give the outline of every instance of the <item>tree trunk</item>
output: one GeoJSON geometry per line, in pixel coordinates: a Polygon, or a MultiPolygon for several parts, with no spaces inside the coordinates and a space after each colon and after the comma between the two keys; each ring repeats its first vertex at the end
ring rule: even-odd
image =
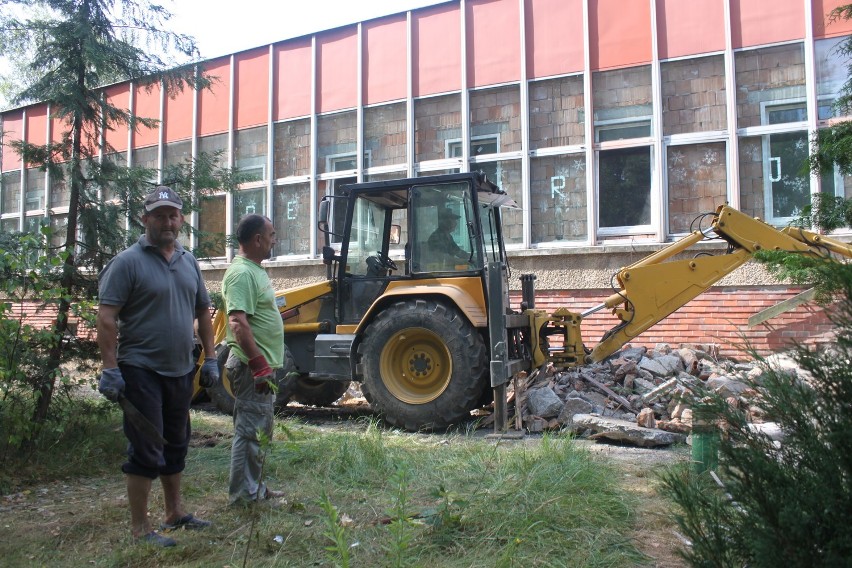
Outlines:
{"type": "Polygon", "coordinates": [[[80,197],[83,183],[81,160],[82,117],[80,113],[76,113],[74,118],[71,163],[71,184],[65,250],[68,254],[62,267],[63,272],[60,282],[61,295],[56,318],[53,325],[53,344],[49,352],[47,368],[51,374],[44,377],[36,387],[36,395],[37,401],[33,416],[33,423],[42,425],[47,417],[55,388],[58,369],[62,361],[64,338],[68,328],[68,317],[70,310],[74,279],[76,257],[75,253],[77,238],[76,238],[80,197]]]}

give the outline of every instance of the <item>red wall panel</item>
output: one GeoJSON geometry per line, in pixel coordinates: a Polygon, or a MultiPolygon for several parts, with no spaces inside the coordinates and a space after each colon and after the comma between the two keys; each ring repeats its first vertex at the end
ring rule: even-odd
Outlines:
{"type": "Polygon", "coordinates": [[[458,5],[443,5],[418,11],[412,14],[413,92],[415,97],[457,90],[461,89],[461,49],[460,10],[458,5]]]}
{"type": "Polygon", "coordinates": [[[525,27],[527,59],[527,74],[530,79],[583,71],[584,66],[583,35],[583,0],[525,0],[525,27]]]}
{"type": "Polygon", "coordinates": [[[520,80],[520,70],[519,4],[517,0],[469,0],[466,5],[467,78],[469,87],[475,87],[520,80]]]}
{"type": "Polygon", "coordinates": [[[230,90],[231,77],[230,72],[230,57],[225,57],[205,63],[204,71],[214,82],[211,89],[204,89],[199,93],[198,110],[199,129],[198,136],[204,136],[226,132],[230,129],[228,124],[229,116],[230,90]]]}
{"type": "Polygon", "coordinates": [[[274,49],[275,57],[274,102],[273,115],[275,120],[281,120],[308,115],[311,111],[312,46],[310,38],[305,38],[276,45],[274,49]]]}
{"type": "Polygon", "coordinates": [[[17,110],[4,113],[2,125],[3,134],[2,163],[2,167],[3,171],[8,171],[20,169],[21,165],[18,153],[12,150],[8,143],[15,140],[22,141],[23,129],[23,110],[17,110]]]}
{"type": "Polygon", "coordinates": [[[39,145],[44,145],[47,141],[47,104],[41,104],[26,109],[26,134],[27,142],[39,145]]]}
{"type": "Polygon", "coordinates": [[[178,93],[172,98],[167,98],[165,102],[164,118],[165,138],[166,143],[187,139],[192,137],[193,131],[193,114],[194,102],[197,95],[196,91],[190,88],[185,87],[182,92],[178,93]]]}
{"type": "Polygon", "coordinates": [[[351,27],[331,31],[317,36],[317,112],[322,113],[355,107],[357,103],[358,88],[357,57],[357,28],[351,27]]]}
{"type": "Polygon", "coordinates": [[[362,28],[364,46],[363,77],[364,90],[363,95],[364,104],[371,104],[404,98],[407,94],[406,76],[407,66],[407,22],[404,14],[364,24],[362,28]]]}
{"type": "MultiPolygon", "coordinates": [[[[129,82],[109,87],[105,89],[105,95],[110,104],[120,109],[127,110],[130,108],[130,95],[129,82]]],[[[105,133],[105,137],[107,144],[111,145],[117,152],[123,152],[127,150],[128,144],[128,130],[127,125],[121,124],[113,124],[111,129],[107,129],[105,133]]]]}
{"type": "Polygon", "coordinates": [[[804,2],[800,0],[773,0],[767,3],[750,0],[730,0],[732,44],[736,48],[800,39],[804,38],[805,31],[804,18],[804,2]]]}
{"type": "MultiPolygon", "coordinates": [[[[148,118],[160,120],[160,97],[161,87],[158,82],[148,86],[140,85],[135,87],[134,94],[134,115],[140,118],[148,118]]],[[[148,128],[142,125],[138,125],[133,135],[133,147],[136,148],[154,145],[158,144],[159,136],[159,126],[152,128],[148,128]]]]}
{"type": "Polygon", "coordinates": [[[590,56],[590,65],[593,70],[627,67],[650,63],[652,55],[650,4],[647,0],[589,0],[590,56]]]}
{"type": "Polygon", "coordinates": [[[235,55],[235,128],[239,129],[268,124],[269,79],[269,49],[265,47],[235,55]]]}
{"type": "Polygon", "coordinates": [[[658,51],[661,59],[692,55],[725,50],[725,17],[723,3],[718,0],[691,0],[687,3],[680,0],[658,0],[657,7],[658,51]]]}
{"type": "Polygon", "coordinates": [[[848,20],[839,20],[829,23],[828,14],[834,9],[842,5],[848,4],[850,0],[812,0],[813,33],[815,38],[833,37],[852,33],[852,21],[848,20]]]}

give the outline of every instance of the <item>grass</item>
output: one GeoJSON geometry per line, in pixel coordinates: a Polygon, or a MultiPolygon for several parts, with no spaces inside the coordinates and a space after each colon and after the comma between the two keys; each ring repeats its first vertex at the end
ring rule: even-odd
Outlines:
{"type": "MultiPolygon", "coordinates": [[[[619,473],[563,436],[547,436],[535,443],[515,442],[496,444],[468,434],[414,435],[398,432],[366,419],[343,431],[322,430],[291,419],[281,421],[266,459],[265,475],[272,488],[286,491],[288,497],[281,508],[236,509],[226,506],[231,424],[229,416],[193,411],[194,436],[184,477],[184,499],[187,509],[216,523],[210,530],[174,534],[180,545],[163,551],[129,543],[129,515],[120,471],[121,451],[114,455],[115,437],[123,444],[122,435],[96,415],[103,431],[87,447],[100,447],[88,472],[77,471],[73,477],[40,469],[41,481],[32,485],[33,475],[26,474],[28,494],[21,491],[0,501],[0,564],[46,566],[241,566],[249,545],[247,566],[419,566],[443,568],[485,566],[614,567],[647,565],[648,559],[637,550],[634,540],[636,498],[619,488],[619,473]]],[[[150,505],[152,520],[159,524],[163,514],[162,493],[156,484],[150,505]]],[[[59,461],[64,453],[55,448],[52,455],[59,461]]],[[[116,412],[106,422],[118,424],[116,412]]]]}

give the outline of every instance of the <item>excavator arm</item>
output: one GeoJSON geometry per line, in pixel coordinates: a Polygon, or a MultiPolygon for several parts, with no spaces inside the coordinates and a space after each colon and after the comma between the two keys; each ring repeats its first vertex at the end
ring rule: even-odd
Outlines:
{"type": "Polygon", "coordinates": [[[852,258],[852,246],[800,228],[790,227],[779,230],[760,220],[748,216],[726,205],[717,208],[709,228],[696,231],[653,254],[619,271],[616,275],[617,290],[602,303],[579,314],[560,310],[549,316],[535,310],[528,310],[533,332],[533,365],[549,360],[557,367],[569,367],[603,360],[627,343],[705,291],[747,261],[759,250],[773,250],[795,252],[819,258],[831,258],[835,255],[852,258]],[[583,318],[602,309],[609,309],[620,320],[590,352],[586,350],[580,334],[580,324],[583,318]],[[699,242],[711,238],[721,238],[729,244],[725,254],[697,254],[691,258],[671,260],[699,242]],[[560,336],[562,340],[558,346],[550,347],[543,337],[560,336]]]}

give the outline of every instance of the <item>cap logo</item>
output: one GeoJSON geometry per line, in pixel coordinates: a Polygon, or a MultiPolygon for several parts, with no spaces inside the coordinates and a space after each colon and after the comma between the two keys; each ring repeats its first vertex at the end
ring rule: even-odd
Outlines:
{"type": "Polygon", "coordinates": [[[169,197],[169,193],[165,191],[161,191],[159,194],[158,198],[161,199],[168,199],[169,197]]]}

